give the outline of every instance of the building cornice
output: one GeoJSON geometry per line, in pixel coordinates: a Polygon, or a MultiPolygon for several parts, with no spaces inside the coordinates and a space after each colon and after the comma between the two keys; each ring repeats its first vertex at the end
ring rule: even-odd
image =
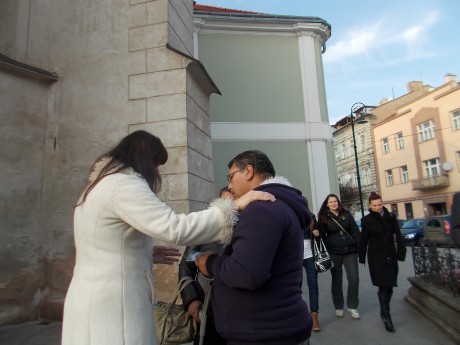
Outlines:
{"type": "Polygon", "coordinates": [[[308,123],[308,125],[302,122],[265,123],[251,122],[211,122],[211,136],[213,141],[280,141],[284,142],[301,141],[332,141],[332,136],[329,128],[329,124],[325,123],[308,123]]]}
{"type": "Polygon", "coordinates": [[[331,34],[331,26],[325,21],[316,17],[305,17],[285,16],[258,14],[227,14],[195,11],[194,16],[194,23],[195,31],[200,33],[225,34],[242,34],[280,36],[312,36],[321,40],[321,43],[325,43],[331,34]]]}

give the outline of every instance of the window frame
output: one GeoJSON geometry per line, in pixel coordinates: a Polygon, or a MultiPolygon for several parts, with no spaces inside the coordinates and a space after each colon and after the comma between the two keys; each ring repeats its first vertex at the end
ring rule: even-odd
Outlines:
{"type": "Polygon", "coordinates": [[[401,183],[404,184],[409,183],[409,176],[408,172],[407,165],[403,165],[405,166],[401,166],[401,183]]]}
{"type": "Polygon", "coordinates": [[[394,184],[394,180],[393,176],[392,169],[387,169],[389,170],[385,170],[386,185],[389,186],[393,186],[394,184]]]}
{"type": "Polygon", "coordinates": [[[452,115],[452,127],[453,131],[457,131],[460,130],[460,109],[457,109],[451,113],[452,115]]]}
{"type": "Polygon", "coordinates": [[[436,138],[436,132],[435,124],[433,120],[429,120],[417,125],[417,132],[419,143],[425,142],[436,138]]]}
{"type": "Polygon", "coordinates": [[[441,176],[441,165],[439,159],[439,157],[435,157],[437,158],[434,158],[423,161],[424,165],[425,175],[427,177],[432,177],[441,176]],[[434,171],[436,171],[436,174],[433,174],[434,171]]]}
{"type": "Polygon", "coordinates": [[[384,155],[390,153],[390,149],[388,137],[382,139],[382,151],[384,155]]]}
{"type": "Polygon", "coordinates": [[[396,148],[397,150],[401,150],[404,149],[404,139],[403,132],[401,131],[397,133],[396,134],[396,148]]]}

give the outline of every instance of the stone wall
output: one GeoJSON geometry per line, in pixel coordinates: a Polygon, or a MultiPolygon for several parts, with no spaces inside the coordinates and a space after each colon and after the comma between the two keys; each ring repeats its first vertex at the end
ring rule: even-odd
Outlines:
{"type": "MultiPolygon", "coordinates": [[[[6,68],[0,64],[0,121],[0,141],[2,148],[0,167],[2,197],[0,203],[0,325],[41,318],[58,320],[62,315],[63,300],[72,274],[75,253],[72,228],[73,208],[93,161],[131,131],[144,129],[158,135],[168,148],[170,159],[162,169],[164,184],[160,197],[178,212],[203,209],[214,195],[208,95],[215,90],[199,64],[187,55],[193,55],[192,28],[193,5],[191,0],[118,0],[84,1],[54,0],[33,2],[29,0],[7,0],[0,2],[0,52],[22,63],[57,73],[59,81],[36,80],[17,69],[6,68]]],[[[156,268],[156,275],[164,278],[165,284],[172,283],[176,278],[176,267],[156,268]]],[[[162,287],[167,297],[172,289],[166,285],[162,287]]],[[[161,295],[162,286],[156,286],[161,295]]]]}

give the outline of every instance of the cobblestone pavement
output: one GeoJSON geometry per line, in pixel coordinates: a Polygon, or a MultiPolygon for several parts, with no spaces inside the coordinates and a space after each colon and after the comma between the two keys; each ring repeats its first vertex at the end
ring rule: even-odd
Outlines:
{"type": "MultiPolygon", "coordinates": [[[[396,329],[396,333],[387,333],[379,316],[379,307],[377,295],[377,288],[371,285],[367,267],[360,267],[360,304],[358,308],[362,318],[358,320],[352,319],[350,315],[345,309],[345,316],[341,318],[336,317],[330,294],[330,272],[319,274],[320,300],[319,320],[321,327],[321,332],[313,333],[311,339],[311,345],[431,345],[435,344],[444,345],[452,345],[456,344],[449,337],[404,300],[406,294],[410,286],[407,277],[414,276],[411,253],[409,249],[406,261],[400,264],[399,287],[395,289],[391,305],[393,321],[396,329]]],[[[25,324],[0,328],[0,345],[60,345],[61,323],[48,323],[33,322],[25,324]]],[[[308,293],[304,283],[304,299],[308,301],[308,293]]],[[[346,290],[346,280],[344,276],[344,290],[346,290]]]]}

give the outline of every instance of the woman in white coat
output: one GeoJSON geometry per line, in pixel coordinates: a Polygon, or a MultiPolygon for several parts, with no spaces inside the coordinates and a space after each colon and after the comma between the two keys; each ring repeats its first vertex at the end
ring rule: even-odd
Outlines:
{"type": "Polygon", "coordinates": [[[79,200],[74,215],[74,231],[76,250],[76,261],[73,277],[65,299],[62,340],[62,345],[156,345],[156,338],[152,307],[154,296],[152,269],[152,255],[153,239],[177,245],[192,245],[217,241],[230,242],[232,227],[238,211],[254,200],[274,200],[273,196],[259,192],[252,192],[235,201],[216,199],[206,210],[189,214],[176,214],[156,196],[161,184],[161,177],[157,168],[167,162],[168,154],[160,139],[145,131],[137,131],[123,138],[118,145],[98,159],[93,166],[87,186],[79,200]]]}

